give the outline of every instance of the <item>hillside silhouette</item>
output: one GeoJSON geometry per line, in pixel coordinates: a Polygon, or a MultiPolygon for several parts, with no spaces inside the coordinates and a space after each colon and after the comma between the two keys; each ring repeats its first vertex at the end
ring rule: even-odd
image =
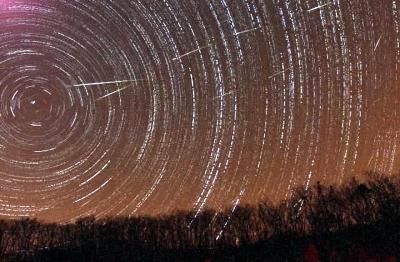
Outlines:
{"type": "Polygon", "coordinates": [[[74,223],[65,225],[42,223],[34,219],[0,220],[0,249],[2,261],[19,261],[396,261],[400,256],[400,184],[397,179],[371,172],[366,174],[367,179],[363,182],[353,179],[347,184],[336,187],[317,184],[308,190],[300,189],[295,190],[291,198],[275,205],[263,200],[254,206],[244,205],[222,212],[206,210],[196,216],[196,212],[178,212],[170,216],[150,217],[118,217],[106,219],[97,219],[90,217],[81,218],[74,223]]]}

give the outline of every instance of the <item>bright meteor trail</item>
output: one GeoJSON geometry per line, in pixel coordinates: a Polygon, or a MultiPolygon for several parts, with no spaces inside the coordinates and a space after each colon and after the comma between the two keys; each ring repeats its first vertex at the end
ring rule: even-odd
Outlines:
{"type": "Polygon", "coordinates": [[[69,87],[82,87],[95,86],[104,85],[117,84],[133,82],[143,81],[147,81],[144,79],[139,79],[135,80],[119,80],[115,81],[101,82],[89,83],[85,83],[72,85],[69,87]]]}

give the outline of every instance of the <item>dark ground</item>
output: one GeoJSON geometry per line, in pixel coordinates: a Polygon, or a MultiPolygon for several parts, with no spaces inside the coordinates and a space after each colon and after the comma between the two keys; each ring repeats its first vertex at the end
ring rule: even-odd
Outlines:
{"type": "Polygon", "coordinates": [[[218,213],[211,210],[205,210],[193,221],[194,212],[179,212],[174,215],[154,218],[146,217],[101,219],[97,220],[93,217],[82,218],[75,223],[66,225],[46,224],[29,219],[0,222],[2,260],[7,261],[372,261],[396,261],[400,256],[400,183],[396,180],[369,173],[367,182],[352,181],[346,185],[339,187],[324,187],[318,184],[310,190],[298,189],[290,199],[278,205],[273,205],[264,200],[255,206],[239,206],[233,211],[218,213]]]}

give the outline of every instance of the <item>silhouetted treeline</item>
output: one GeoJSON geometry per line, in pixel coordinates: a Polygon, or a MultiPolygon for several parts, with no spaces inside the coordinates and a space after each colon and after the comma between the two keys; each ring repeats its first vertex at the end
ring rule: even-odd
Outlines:
{"type": "Polygon", "coordinates": [[[141,217],[102,219],[97,220],[93,217],[80,218],[76,223],[67,225],[45,224],[32,219],[26,219],[10,221],[0,221],[0,251],[3,259],[37,261],[149,261],[219,261],[223,260],[236,261],[366,261],[375,257],[377,261],[396,261],[396,257],[400,257],[400,181],[369,172],[367,182],[360,182],[354,179],[348,184],[338,187],[326,187],[318,184],[308,190],[296,189],[291,198],[275,206],[264,200],[255,206],[244,205],[222,212],[206,210],[196,216],[196,212],[179,212],[173,215],[154,218],[150,217],[141,217]]]}

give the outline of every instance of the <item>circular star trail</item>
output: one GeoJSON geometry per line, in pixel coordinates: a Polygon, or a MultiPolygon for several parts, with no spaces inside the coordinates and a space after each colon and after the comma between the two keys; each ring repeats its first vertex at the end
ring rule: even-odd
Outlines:
{"type": "Polygon", "coordinates": [[[400,123],[399,119],[400,1],[346,0],[319,1],[253,0],[159,0],[82,1],[72,0],[11,0],[0,2],[0,215],[4,217],[33,217],[60,222],[71,221],[81,216],[150,215],[165,214],[178,209],[200,211],[210,207],[218,210],[244,203],[255,203],[264,198],[279,201],[290,195],[297,186],[308,188],[318,181],[326,184],[339,183],[366,170],[392,174],[399,170],[400,123]]]}

